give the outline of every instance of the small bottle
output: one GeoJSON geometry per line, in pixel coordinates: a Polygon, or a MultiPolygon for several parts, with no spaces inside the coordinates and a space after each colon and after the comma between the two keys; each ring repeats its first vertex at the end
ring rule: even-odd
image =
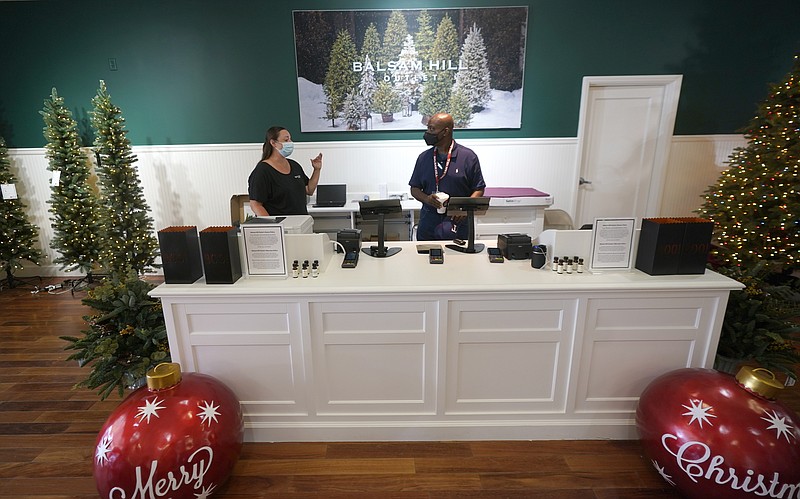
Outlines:
{"type": "Polygon", "coordinates": [[[573,260],[571,259],[569,259],[565,265],[565,272],[568,274],[572,274],[573,268],[573,260]]]}
{"type": "Polygon", "coordinates": [[[559,274],[563,274],[564,270],[564,263],[563,259],[560,259],[558,262],[557,269],[557,273],[559,274]]]}
{"type": "Polygon", "coordinates": [[[309,275],[309,269],[307,263],[308,262],[305,262],[302,267],[301,272],[301,274],[303,278],[307,278],[309,275]]]}
{"type": "Polygon", "coordinates": [[[579,258],[580,257],[576,256],[571,260],[572,264],[572,268],[573,272],[577,272],[577,270],[579,258]]]}
{"type": "Polygon", "coordinates": [[[312,278],[316,278],[319,276],[319,272],[318,263],[317,261],[314,261],[311,268],[311,276],[312,278]]]}
{"type": "Polygon", "coordinates": [[[557,272],[558,266],[558,257],[554,257],[553,259],[551,271],[557,272]]]}
{"type": "Polygon", "coordinates": [[[292,277],[294,278],[298,278],[300,274],[298,263],[299,262],[295,261],[292,266],[292,277]]]}
{"type": "Polygon", "coordinates": [[[579,258],[578,261],[577,269],[577,273],[583,273],[584,269],[584,260],[583,258],[579,258]]]}

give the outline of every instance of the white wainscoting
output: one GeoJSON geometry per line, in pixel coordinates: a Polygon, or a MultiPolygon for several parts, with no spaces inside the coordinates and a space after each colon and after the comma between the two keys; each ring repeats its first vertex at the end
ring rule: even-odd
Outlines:
{"type": "MultiPolygon", "coordinates": [[[[261,144],[205,144],[166,146],[133,146],[145,197],[151,210],[155,230],[174,225],[196,225],[199,231],[209,226],[230,224],[230,199],[232,195],[246,193],[249,173],[260,158],[261,144]]],[[[577,138],[534,138],[530,139],[475,139],[459,141],[477,152],[487,185],[499,187],[516,186],[533,187],[554,195],[553,207],[571,211],[577,188],[576,169],[577,138]]],[[[354,198],[366,195],[377,196],[379,184],[387,184],[389,194],[408,192],[408,183],[416,157],[424,148],[422,140],[315,142],[297,143],[293,157],[310,171],[310,159],[320,152],[324,155],[322,183],[346,183],[354,198]]],[[[732,150],[747,143],[741,135],[710,135],[706,136],[675,136],[672,142],[661,211],[664,216],[689,216],[700,205],[702,192],[716,180],[732,150]]],[[[9,150],[19,195],[27,206],[30,221],[40,227],[39,238],[46,257],[41,268],[30,266],[19,274],[67,275],[51,262],[57,253],[49,247],[52,237],[48,208],[50,174],[44,148],[9,150]]]]}

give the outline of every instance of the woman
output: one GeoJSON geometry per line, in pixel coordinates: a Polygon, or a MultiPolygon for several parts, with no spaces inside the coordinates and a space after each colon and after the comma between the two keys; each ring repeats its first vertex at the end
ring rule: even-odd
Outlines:
{"type": "Polygon", "coordinates": [[[307,215],[307,196],[313,195],[319,180],[322,163],[322,153],[311,160],[313,172],[309,179],[300,164],[288,158],[294,147],[290,133],[285,128],[275,126],[268,129],[262,149],[262,158],[251,173],[248,182],[249,205],[256,216],[295,215],[307,215]]]}

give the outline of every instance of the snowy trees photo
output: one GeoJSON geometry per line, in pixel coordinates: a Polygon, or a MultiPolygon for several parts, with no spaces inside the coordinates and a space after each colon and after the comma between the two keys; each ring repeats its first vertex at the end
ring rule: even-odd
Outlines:
{"type": "Polygon", "coordinates": [[[302,131],[314,131],[400,129],[421,129],[430,116],[438,112],[450,112],[459,127],[486,128],[511,128],[520,126],[525,45],[527,34],[527,7],[499,7],[492,8],[436,9],[377,11],[295,11],[294,17],[301,127],[302,131]],[[327,40],[318,35],[323,32],[329,33],[327,40]],[[492,77],[495,73],[502,75],[499,80],[492,77]]]}

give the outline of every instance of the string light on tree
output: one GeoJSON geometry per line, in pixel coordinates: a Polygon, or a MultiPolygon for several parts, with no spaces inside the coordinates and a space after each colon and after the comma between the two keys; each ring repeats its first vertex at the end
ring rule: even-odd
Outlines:
{"type": "Polygon", "coordinates": [[[719,181],[706,191],[704,204],[698,213],[715,221],[715,238],[718,248],[715,252],[722,265],[752,266],[762,260],[778,269],[790,269],[798,266],[800,234],[800,201],[798,191],[800,164],[800,55],[794,57],[793,67],[782,83],[771,85],[767,99],[759,107],[757,114],[743,131],[749,143],[746,147],[736,149],[729,158],[730,168],[721,174],[719,181]]]}

